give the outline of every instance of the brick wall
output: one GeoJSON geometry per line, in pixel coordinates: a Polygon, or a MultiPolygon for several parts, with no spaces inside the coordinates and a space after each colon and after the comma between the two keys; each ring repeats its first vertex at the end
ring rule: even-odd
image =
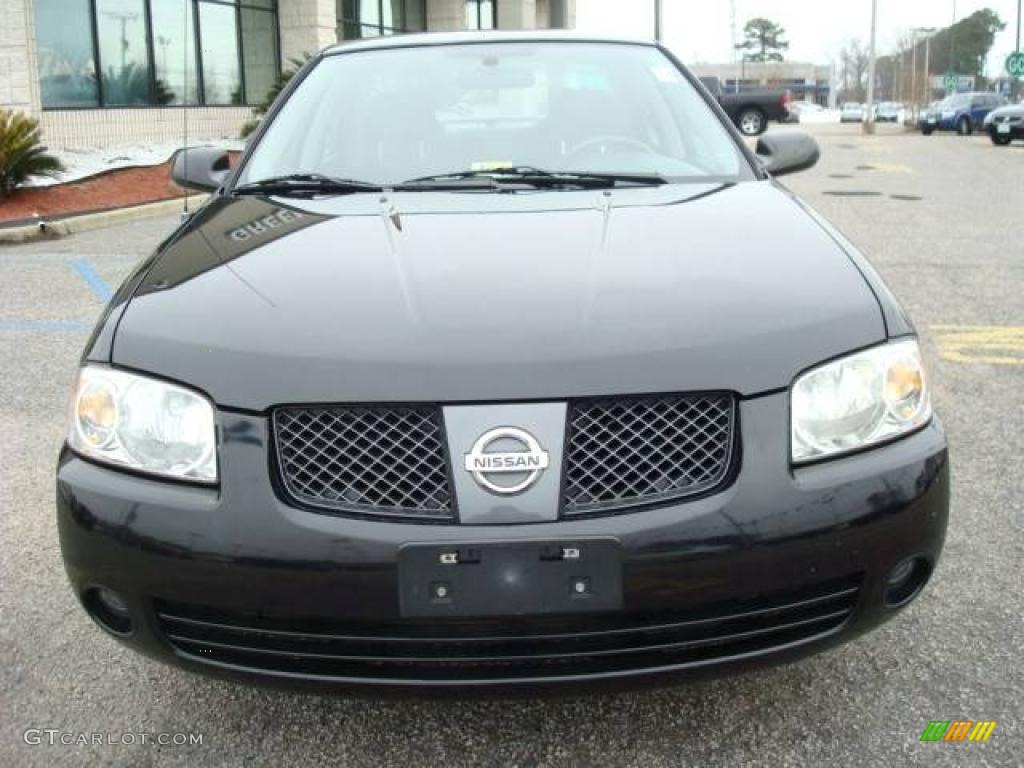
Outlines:
{"type": "MultiPolygon", "coordinates": [[[[44,140],[48,146],[58,149],[79,149],[97,147],[108,147],[133,143],[172,143],[182,139],[184,132],[183,119],[185,110],[181,108],[148,109],[144,108],[125,109],[49,110],[42,112],[41,119],[44,140]]],[[[238,139],[240,126],[251,117],[251,109],[242,107],[192,107],[187,109],[189,142],[238,139]]]]}

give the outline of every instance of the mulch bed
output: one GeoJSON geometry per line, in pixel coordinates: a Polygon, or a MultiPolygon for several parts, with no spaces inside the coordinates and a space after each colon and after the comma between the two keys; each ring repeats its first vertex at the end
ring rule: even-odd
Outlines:
{"type": "Polygon", "coordinates": [[[116,169],[67,183],[49,186],[19,189],[0,202],[0,225],[31,221],[39,218],[51,220],[84,213],[136,205],[181,197],[186,192],[170,180],[170,161],[159,165],[116,169]]]}
{"type": "MultiPolygon", "coordinates": [[[[185,190],[171,181],[171,160],[158,165],[114,169],[71,182],[48,186],[19,189],[0,201],[0,227],[34,222],[38,219],[54,220],[70,216],[184,197],[185,190]]],[[[232,168],[239,161],[240,153],[229,152],[232,168]]]]}

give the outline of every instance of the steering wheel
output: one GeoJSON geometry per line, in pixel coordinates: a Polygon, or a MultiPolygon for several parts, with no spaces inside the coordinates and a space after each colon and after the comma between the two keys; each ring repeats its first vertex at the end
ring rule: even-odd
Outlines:
{"type": "Polygon", "coordinates": [[[612,135],[593,137],[585,140],[571,147],[568,152],[569,155],[576,155],[588,148],[598,145],[616,144],[633,148],[638,148],[649,154],[659,154],[656,150],[642,140],[627,136],[612,135]]]}

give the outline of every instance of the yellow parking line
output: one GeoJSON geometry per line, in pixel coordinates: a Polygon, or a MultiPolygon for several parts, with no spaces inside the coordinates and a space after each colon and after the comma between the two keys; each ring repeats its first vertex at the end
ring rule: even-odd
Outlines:
{"type": "Polygon", "coordinates": [[[1024,365],[1024,326],[982,326],[936,325],[931,327],[935,333],[940,356],[947,360],[967,364],[1024,365]]]}
{"type": "Polygon", "coordinates": [[[913,169],[908,165],[896,163],[881,163],[876,162],[871,163],[873,171],[885,173],[893,173],[910,174],[914,173],[913,169]]]}

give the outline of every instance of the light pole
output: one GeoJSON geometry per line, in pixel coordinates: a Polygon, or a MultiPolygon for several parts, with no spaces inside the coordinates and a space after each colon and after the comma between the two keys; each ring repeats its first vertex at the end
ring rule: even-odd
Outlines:
{"type": "Polygon", "coordinates": [[[916,81],[917,69],[916,60],[917,38],[917,29],[912,29],[912,52],[911,75],[911,85],[910,96],[911,94],[912,119],[916,121],[918,116],[918,93],[916,87],[916,81]]]}
{"type": "Polygon", "coordinates": [[[661,0],[654,0],[654,12],[655,16],[654,20],[655,38],[656,41],[661,42],[662,38],[662,5],[661,0]]]}
{"type": "MultiPolygon", "coordinates": [[[[1016,40],[1015,49],[1016,53],[1021,51],[1021,15],[1022,1],[1018,0],[1017,8],[1016,40]]],[[[1011,92],[1014,99],[1016,99],[1020,91],[1020,77],[1015,77],[1011,82],[1011,92]]]]}
{"type": "Polygon", "coordinates": [[[926,53],[925,60],[925,75],[924,79],[926,84],[928,83],[928,58],[930,38],[934,32],[934,28],[929,28],[919,27],[912,29],[913,39],[913,54],[912,77],[911,93],[914,110],[914,119],[916,120],[919,114],[921,102],[920,98],[921,92],[917,87],[916,81],[917,75],[916,52],[919,34],[924,36],[926,53]]]}
{"type": "Polygon", "coordinates": [[[931,35],[929,34],[925,40],[925,58],[924,65],[925,93],[926,97],[924,101],[926,104],[931,102],[932,90],[930,76],[930,45],[931,35]]]}
{"type": "Polygon", "coordinates": [[[869,52],[866,113],[866,118],[862,126],[863,134],[873,134],[875,130],[873,109],[876,59],[876,33],[877,11],[877,0],[872,0],[869,52]]]}

